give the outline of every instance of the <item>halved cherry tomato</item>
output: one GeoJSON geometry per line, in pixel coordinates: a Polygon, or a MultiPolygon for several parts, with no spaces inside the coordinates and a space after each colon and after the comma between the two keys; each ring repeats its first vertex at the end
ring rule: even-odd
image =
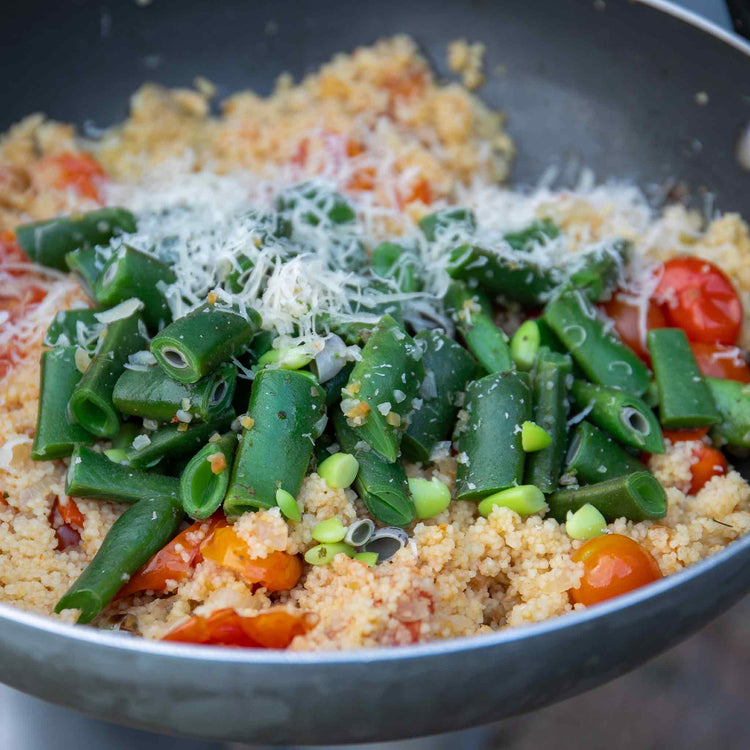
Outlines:
{"type": "Polygon", "coordinates": [[[613,320],[616,332],[623,342],[627,345],[645,362],[650,363],[650,357],[645,342],[646,333],[653,329],[667,326],[666,319],[660,307],[653,301],[649,301],[646,316],[646,332],[642,331],[641,311],[639,307],[627,301],[624,293],[620,292],[614,294],[612,298],[603,305],[606,315],[613,320]]]}
{"type": "Polygon", "coordinates": [[[213,561],[222,566],[238,572],[249,582],[260,584],[270,591],[285,591],[293,588],[301,576],[303,569],[300,557],[276,550],[263,558],[251,558],[246,542],[230,526],[215,529],[217,530],[201,545],[201,552],[205,558],[213,561]]]}
{"type": "Polygon", "coordinates": [[[709,343],[691,342],[690,345],[700,371],[704,376],[735,380],[745,383],[750,383],[750,369],[742,351],[736,347],[709,343]]]}
{"type": "Polygon", "coordinates": [[[708,434],[708,430],[707,426],[702,428],[698,428],[678,430],[663,430],[663,436],[669,439],[672,443],[690,441],[700,441],[708,434]]]}
{"type": "Polygon", "coordinates": [[[570,590],[570,594],[574,603],[579,603],[589,606],[623,594],[657,580],[662,577],[658,564],[647,550],[635,541],[626,536],[615,534],[606,534],[590,540],[572,555],[573,562],[584,562],[584,573],[578,588],[570,590]]]}
{"type": "Polygon", "coordinates": [[[242,616],[232,609],[228,608],[215,611],[207,617],[197,615],[190,618],[164,636],[163,640],[210,645],[221,645],[238,647],[283,649],[288,647],[295,636],[307,633],[317,623],[317,617],[305,613],[293,614],[281,609],[271,609],[252,616],[242,616]]]}
{"type": "Polygon", "coordinates": [[[398,190],[398,199],[399,207],[403,208],[410,203],[419,201],[428,206],[432,201],[432,191],[429,183],[423,176],[414,181],[407,192],[403,194],[398,190]]]}
{"type": "Polygon", "coordinates": [[[202,559],[200,549],[201,545],[214,531],[227,523],[224,517],[220,512],[205,521],[197,521],[187,528],[147,561],[141,569],[121,588],[116,597],[118,599],[139,592],[148,590],[158,592],[167,591],[167,581],[183,581],[188,574],[202,559]]]}
{"type": "Polygon", "coordinates": [[[85,152],[76,153],[67,152],[52,156],[46,157],[40,161],[40,167],[44,170],[49,169],[54,187],[60,190],[70,188],[80,195],[95,201],[100,201],[99,185],[106,175],[102,167],[93,156],[85,152]]]}
{"type": "Polygon", "coordinates": [[[660,280],[654,295],[655,301],[662,305],[662,309],[670,325],[682,328],[691,341],[731,345],[736,343],[740,332],[743,316],[742,304],[730,280],[718,267],[707,261],[694,257],[678,257],[663,264],[660,280]]]}
{"type": "Polygon", "coordinates": [[[72,498],[68,498],[66,504],[61,504],[60,499],[56,497],[50,512],[49,520],[57,538],[57,551],[63,551],[70,547],[79,545],[81,540],[80,532],[83,528],[85,519],[72,498]]]}
{"type": "Polygon", "coordinates": [[[714,477],[726,474],[728,467],[726,459],[722,453],[717,449],[699,442],[693,450],[693,455],[696,460],[690,465],[691,475],[690,495],[695,495],[703,488],[708,481],[714,477]]]}

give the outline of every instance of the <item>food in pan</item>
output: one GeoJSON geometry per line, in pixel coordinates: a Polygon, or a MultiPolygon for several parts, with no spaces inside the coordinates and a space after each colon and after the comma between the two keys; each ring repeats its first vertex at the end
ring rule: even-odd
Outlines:
{"type": "Polygon", "coordinates": [[[632,184],[584,180],[574,189],[504,189],[513,149],[500,117],[458,84],[438,83],[410,40],[399,37],[336,59],[296,86],[284,76],[267,100],[246,92],[228,99],[221,118],[209,116],[210,85],[175,92],[147,85],[134,96],[129,120],[92,138],[35,115],[15,126],[0,143],[1,221],[0,600],[63,619],[170,641],[250,647],[333,649],[405,644],[482,633],[562,615],[652,583],[723,548],[750,528],[750,488],[731,463],[750,446],[750,370],[745,359],[750,234],[738,215],[704,216],[675,203],[656,211],[632,184]]]}

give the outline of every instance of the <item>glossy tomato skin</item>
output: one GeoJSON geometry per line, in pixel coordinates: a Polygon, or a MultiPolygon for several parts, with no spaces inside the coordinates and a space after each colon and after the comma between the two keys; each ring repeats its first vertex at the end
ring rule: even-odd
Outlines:
{"type": "Polygon", "coordinates": [[[616,534],[606,534],[590,540],[572,555],[573,562],[584,562],[584,573],[578,588],[570,590],[570,595],[573,602],[590,606],[623,594],[657,580],[662,577],[658,564],[646,549],[630,538],[616,534]]]}
{"type": "Polygon", "coordinates": [[[646,316],[646,332],[642,331],[640,307],[628,302],[624,293],[615,293],[612,298],[603,305],[605,313],[614,322],[615,330],[620,339],[634,351],[645,363],[650,363],[650,357],[645,343],[646,333],[652,329],[666,327],[667,323],[666,318],[659,305],[653,301],[649,301],[646,316]]]}
{"type": "Polygon", "coordinates": [[[661,306],[669,325],[683,329],[689,340],[696,342],[731,345],[735,344],[740,334],[743,316],[742,304],[737,293],[728,277],[714,264],[696,257],[684,256],[664,262],[654,298],[661,306]]]}
{"type": "Polygon", "coordinates": [[[691,342],[690,345],[697,364],[702,374],[707,377],[711,377],[734,380],[745,383],[750,383],[750,369],[742,351],[736,347],[719,344],[696,342],[691,342]]]}
{"type": "Polygon", "coordinates": [[[691,477],[690,494],[695,495],[715,476],[720,476],[726,474],[728,467],[726,459],[722,453],[717,449],[702,443],[697,443],[693,451],[694,462],[690,465],[691,477]]]}

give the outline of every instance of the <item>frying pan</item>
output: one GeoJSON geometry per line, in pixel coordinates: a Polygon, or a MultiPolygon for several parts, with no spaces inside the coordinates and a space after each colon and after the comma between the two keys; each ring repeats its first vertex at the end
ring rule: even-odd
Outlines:
{"type": "MultiPolygon", "coordinates": [[[[505,65],[506,75],[490,75],[481,95],[491,104],[508,110],[510,131],[520,147],[513,180],[530,184],[551,164],[586,164],[601,177],[615,175],[663,189],[684,182],[698,202],[711,193],[721,208],[750,214],[750,176],[735,160],[735,143],[750,119],[750,46],[664,2],[525,0],[450,2],[446,0],[383,0],[361,4],[340,0],[212,0],[159,0],[145,9],[130,2],[7,2],[0,13],[4,42],[0,49],[0,127],[32,111],[44,111],[57,119],[106,125],[125,117],[127,96],[146,79],[185,87],[200,73],[219,84],[221,95],[247,86],[265,93],[283,70],[300,77],[337,53],[397,32],[411,33],[442,75],[447,41],[460,36],[487,43],[487,71],[505,65]]],[[[340,653],[290,653],[221,649],[157,643],[65,624],[0,605],[0,679],[13,687],[110,721],[196,737],[296,744],[378,741],[455,730],[525,712],[572,696],[628,671],[699,629],[750,590],[750,539],[748,535],[713,557],[653,585],[591,609],[541,623],[484,636],[408,647],[340,653]]]]}

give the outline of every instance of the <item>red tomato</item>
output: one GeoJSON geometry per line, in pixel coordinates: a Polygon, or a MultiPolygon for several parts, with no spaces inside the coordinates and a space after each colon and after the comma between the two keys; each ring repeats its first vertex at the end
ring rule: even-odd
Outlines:
{"type": "Polygon", "coordinates": [[[271,609],[253,616],[243,616],[228,608],[215,611],[207,617],[193,616],[164,636],[163,640],[210,645],[221,645],[238,647],[283,649],[288,647],[295,636],[307,633],[317,623],[317,617],[309,614],[293,614],[281,609],[271,609]]]}
{"type": "Polygon", "coordinates": [[[80,530],[82,532],[85,519],[72,498],[68,498],[66,504],[61,504],[59,498],[55,498],[50,513],[49,521],[57,536],[57,551],[63,551],[70,547],[79,545],[81,540],[80,530]]]}
{"type": "Polygon", "coordinates": [[[181,581],[185,579],[190,571],[201,561],[200,547],[206,538],[216,529],[227,523],[222,514],[216,514],[205,521],[197,521],[179,534],[163,548],[149,559],[139,571],[121,588],[116,597],[118,599],[135,593],[148,590],[158,592],[166,591],[168,580],[181,581]]]}
{"type": "Polygon", "coordinates": [[[210,559],[222,566],[240,573],[248,582],[260,584],[270,591],[285,591],[293,588],[301,576],[303,570],[301,561],[298,556],[279,551],[273,552],[263,558],[250,558],[246,542],[239,537],[232,527],[227,526],[216,530],[201,546],[201,552],[206,559],[210,559]]]}
{"type": "Polygon", "coordinates": [[[15,241],[15,236],[13,232],[5,230],[0,233],[0,267],[5,263],[19,263],[28,262],[28,259],[15,241]]]}
{"type": "Polygon", "coordinates": [[[626,300],[624,294],[620,292],[613,295],[612,299],[604,304],[604,309],[607,316],[613,320],[616,332],[623,342],[627,345],[645,362],[650,363],[650,357],[645,343],[646,333],[653,329],[667,326],[666,319],[660,307],[653,301],[649,302],[646,317],[646,331],[642,331],[640,308],[626,300]]]}
{"type": "Polygon", "coordinates": [[[663,264],[661,277],[653,298],[661,305],[670,325],[682,328],[691,341],[731,345],[736,343],[740,332],[743,316],[742,304],[730,280],[719,268],[707,261],[694,257],[678,257],[663,264]]]}
{"type": "Polygon", "coordinates": [[[693,455],[696,460],[691,465],[691,482],[689,494],[694,495],[698,493],[712,477],[726,474],[728,467],[726,459],[722,453],[717,449],[699,442],[695,447],[693,451],[693,455]]]}
{"type": "Polygon", "coordinates": [[[672,443],[688,441],[701,441],[708,433],[708,427],[698,428],[678,430],[663,430],[664,437],[669,439],[672,443]]]}
{"type": "Polygon", "coordinates": [[[703,376],[735,380],[745,383],[750,383],[750,369],[741,350],[736,347],[718,344],[691,342],[690,346],[699,368],[703,376]]]}
{"type": "Polygon", "coordinates": [[[362,167],[354,172],[354,173],[346,185],[347,190],[354,191],[370,191],[374,189],[375,185],[375,169],[372,167],[362,167]]]}
{"type": "Polygon", "coordinates": [[[606,534],[590,540],[572,555],[573,562],[584,562],[584,573],[578,588],[569,591],[573,602],[589,606],[623,594],[657,580],[662,577],[658,564],[646,549],[628,537],[615,534],[606,534]]]}
{"type": "Polygon", "coordinates": [[[429,182],[423,177],[419,177],[410,187],[409,191],[404,194],[398,191],[398,199],[399,207],[402,208],[410,203],[419,201],[428,206],[432,201],[432,191],[429,182]]]}
{"type": "Polygon", "coordinates": [[[53,156],[46,157],[38,163],[41,169],[49,174],[55,188],[62,190],[70,188],[83,197],[100,202],[99,186],[106,174],[101,166],[94,157],[85,152],[76,153],[67,152],[53,156]]]}

